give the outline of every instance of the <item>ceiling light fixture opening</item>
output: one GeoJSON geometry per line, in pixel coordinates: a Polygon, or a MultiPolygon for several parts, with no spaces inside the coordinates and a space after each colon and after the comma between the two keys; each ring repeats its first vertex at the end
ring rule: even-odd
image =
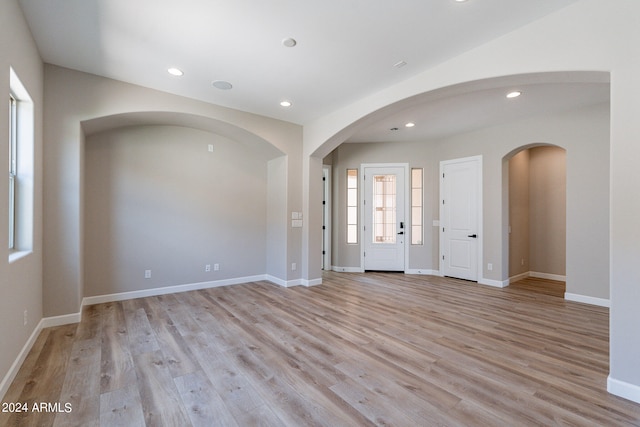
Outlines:
{"type": "Polygon", "coordinates": [[[173,76],[179,77],[184,75],[184,72],[181,70],[177,68],[173,67],[167,69],[167,72],[173,76]]]}
{"type": "Polygon", "coordinates": [[[411,122],[409,122],[405,124],[405,127],[410,128],[414,127],[415,125],[415,123],[411,122]]]}
{"type": "Polygon", "coordinates": [[[217,81],[213,81],[212,84],[215,88],[222,90],[229,90],[233,87],[232,84],[226,81],[220,80],[215,80],[217,81]]]}
{"type": "Polygon", "coordinates": [[[407,63],[403,60],[401,60],[393,65],[395,69],[396,68],[401,68],[407,65],[407,63]]]}
{"type": "Polygon", "coordinates": [[[509,92],[506,96],[507,98],[511,99],[519,97],[522,93],[521,91],[511,91],[513,92],[509,92]]]}
{"type": "Polygon", "coordinates": [[[392,131],[397,131],[400,129],[397,127],[393,127],[389,129],[392,131]]]}
{"type": "Polygon", "coordinates": [[[280,102],[280,105],[283,107],[291,107],[292,103],[291,102],[287,100],[284,100],[280,102]]]}
{"type": "Polygon", "coordinates": [[[295,39],[291,38],[286,38],[282,40],[282,45],[289,48],[294,47],[297,45],[297,41],[295,39]]]}

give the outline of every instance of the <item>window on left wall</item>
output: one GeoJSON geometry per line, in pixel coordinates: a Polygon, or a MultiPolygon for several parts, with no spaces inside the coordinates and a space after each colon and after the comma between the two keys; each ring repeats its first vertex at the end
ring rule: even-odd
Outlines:
{"type": "Polygon", "coordinates": [[[33,230],[34,178],[34,113],[33,102],[25,88],[13,69],[10,69],[9,118],[9,177],[8,182],[9,188],[8,213],[9,223],[8,238],[9,260],[12,261],[31,252],[33,247],[33,230]]]}
{"type": "Polygon", "coordinates": [[[15,249],[15,207],[16,191],[15,193],[16,180],[17,152],[16,154],[17,144],[17,132],[16,127],[17,121],[16,100],[12,93],[10,93],[9,100],[9,134],[10,138],[9,143],[9,210],[9,232],[8,245],[9,249],[15,249]]]}

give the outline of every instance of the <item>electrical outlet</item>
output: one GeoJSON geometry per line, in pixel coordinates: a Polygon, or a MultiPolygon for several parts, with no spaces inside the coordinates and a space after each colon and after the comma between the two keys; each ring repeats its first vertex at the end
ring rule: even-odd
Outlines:
{"type": "Polygon", "coordinates": [[[151,270],[145,270],[144,274],[144,278],[147,279],[151,278],[151,270]]]}
{"type": "Polygon", "coordinates": [[[211,270],[211,266],[212,265],[209,264],[205,265],[205,270],[206,272],[210,272],[211,270]]]}
{"type": "Polygon", "coordinates": [[[297,265],[296,263],[292,263],[291,265],[291,269],[292,271],[296,271],[297,269],[297,265]]]}
{"type": "Polygon", "coordinates": [[[493,267],[492,263],[488,263],[487,265],[487,269],[488,271],[492,271],[493,267]]]}
{"type": "Polygon", "coordinates": [[[215,265],[214,263],[214,271],[219,271],[220,269],[220,265],[216,263],[215,265]]]}
{"type": "Polygon", "coordinates": [[[521,261],[521,265],[524,266],[525,264],[524,258],[522,258],[521,261]]]}
{"type": "Polygon", "coordinates": [[[23,317],[23,323],[25,327],[28,323],[28,310],[24,310],[23,317]]]}

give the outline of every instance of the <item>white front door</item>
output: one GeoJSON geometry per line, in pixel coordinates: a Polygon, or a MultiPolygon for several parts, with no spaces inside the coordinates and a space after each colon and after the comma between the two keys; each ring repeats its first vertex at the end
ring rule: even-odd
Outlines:
{"type": "Polygon", "coordinates": [[[440,222],[441,238],[441,272],[446,276],[476,281],[478,280],[478,255],[480,244],[480,210],[481,200],[480,196],[482,187],[481,176],[481,157],[467,158],[441,162],[440,171],[441,184],[440,188],[441,196],[440,222]]]}
{"type": "Polygon", "coordinates": [[[364,189],[363,208],[364,213],[363,232],[363,256],[364,270],[405,271],[405,246],[407,226],[405,220],[405,194],[407,190],[405,184],[406,166],[363,166],[364,189]]]}

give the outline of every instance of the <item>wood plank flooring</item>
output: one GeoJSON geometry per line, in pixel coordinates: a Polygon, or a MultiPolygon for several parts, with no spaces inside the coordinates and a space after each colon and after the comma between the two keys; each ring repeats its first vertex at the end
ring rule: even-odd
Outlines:
{"type": "Polygon", "coordinates": [[[82,323],[43,330],[3,401],[26,403],[30,410],[34,403],[59,403],[57,410],[0,413],[0,426],[408,426],[527,426],[531,425],[640,426],[640,405],[606,393],[608,358],[608,309],[564,301],[562,283],[528,278],[503,290],[447,278],[378,273],[354,274],[326,272],[322,286],[287,288],[263,282],[95,305],[84,309],[82,323]]]}

